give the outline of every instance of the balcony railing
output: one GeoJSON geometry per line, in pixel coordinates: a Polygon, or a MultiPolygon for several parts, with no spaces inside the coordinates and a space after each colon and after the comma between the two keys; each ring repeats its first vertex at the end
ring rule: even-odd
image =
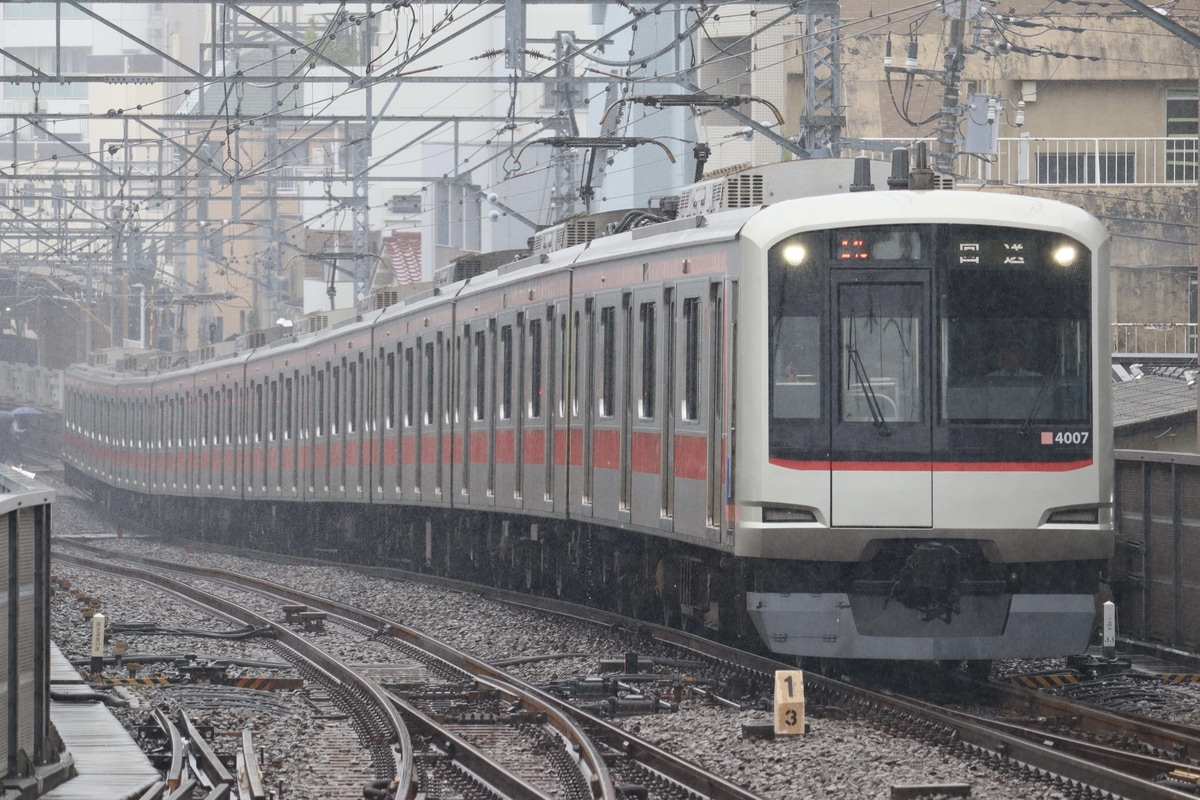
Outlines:
{"type": "Polygon", "coordinates": [[[1112,347],[1114,354],[1131,354],[1192,355],[1197,354],[1197,325],[1193,323],[1112,323],[1112,347]]]}
{"type": "MultiPolygon", "coordinates": [[[[955,171],[961,182],[1042,185],[1132,186],[1193,185],[1197,183],[1198,146],[1196,138],[1055,138],[1023,136],[999,139],[996,156],[959,154],[955,161],[955,171]]],[[[850,146],[845,148],[844,155],[857,155],[900,147],[916,148],[913,140],[866,139],[861,150],[850,146]]],[[[932,140],[925,140],[931,151],[936,145],[932,140]]]]}

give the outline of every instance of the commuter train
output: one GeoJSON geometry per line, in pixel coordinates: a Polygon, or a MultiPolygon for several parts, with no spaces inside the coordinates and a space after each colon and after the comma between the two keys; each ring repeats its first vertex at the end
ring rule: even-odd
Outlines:
{"type": "Polygon", "coordinates": [[[963,189],[882,189],[889,167],[873,162],[851,182],[849,161],[830,160],[734,171],[688,187],[674,203],[601,221],[583,216],[534,235],[530,253],[376,310],[360,312],[345,323],[264,344],[194,353],[186,365],[158,368],[73,367],[66,379],[68,477],[128,515],[143,515],[188,538],[487,580],[745,641],[759,640],[775,653],[809,659],[989,660],[1079,653],[1090,643],[1100,580],[1113,547],[1107,233],[1086,211],[1050,200],[963,189]]]}

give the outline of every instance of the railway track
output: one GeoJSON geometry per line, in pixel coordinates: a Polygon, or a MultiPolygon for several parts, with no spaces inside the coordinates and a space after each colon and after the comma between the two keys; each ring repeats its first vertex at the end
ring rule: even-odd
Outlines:
{"type": "MultiPolygon", "coordinates": [[[[997,686],[996,712],[1012,715],[1010,721],[957,711],[912,698],[884,694],[810,674],[806,675],[806,698],[816,715],[840,714],[871,721],[893,734],[918,738],[1031,780],[1058,786],[1078,797],[1176,798],[1194,796],[1181,780],[1168,777],[1196,771],[1190,754],[1200,752],[1196,731],[1171,731],[1164,726],[1127,715],[1109,714],[1035,692],[997,686]]],[[[603,755],[614,786],[647,790],[647,785],[687,787],[691,766],[676,757],[667,757],[609,721],[574,709],[570,711],[603,755]]],[[[388,640],[438,650],[428,637],[375,615],[311,593],[215,569],[201,568],[195,573],[209,580],[232,581],[273,593],[277,603],[292,603],[350,620],[376,632],[388,631],[388,640]]],[[[678,631],[654,628],[652,637],[685,649],[691,658],[703,660],[713,674],[742,676],[743,681],[769,682],[774,670],[791,667],[759,656],[735,651],[678,631]]],[[[520,595],[520,603],[603,620],[603,615],[548,599],[520,595]]],[[[707,776],[695,790],[700,797],[754,797],[732,784],[713,789],[714,776],[707,776]]],[[[497,666],[479,663],[481,680],[510,681],[497,666]]],[[[157,572],[174,565],[151,558],[140,558],[144,565],[157,572]]],[[[457,736],[479,721],[456,716],[457,736]]],[[[439,658],[463,659],[454,666],[468,664],[469,657],[437,650],[439,658]]],[[[495,737],[492,747],[502,750],[512,749],[509,743],[495,737]]],[[[434,699],[409,697],[426,703],[426,711],[436,710],[434,699]]],[[[739,701],[713,690],[713,696],[734,705],[739,701]]],[[[91,552],[108,560],[112,552],[98,547],[91,552]]],[[[514,706],[516,696],[505,695],[506,708],[514,706]]],[[[647,796],[672,797],[661,788],[647,796]]],[[[537,702],[555,703],[555,698],[542,696],[537,702]]]]}
{"type": "MultiPolygon", "coordinates": [[[[247,601],[219,600],[234,590],[258,593],[275,609],[305,609],[295,614],[319,615],[321,629],[337,624],[389,650],[383,666],[353,668],[360,681],[372,682],[398,712],[411,743],[399,748],[398,797],[408,796],[405,787],[434,796],[558,798],[615,798],[648,795],[661,798],[710,798],[714,800],[752,800],[755,795],[600,718],[564,704],[539,689],[514,680],[499,669],[457,651],[424,634],[369,612],[260,579],[228,572],[143,560],[145,568],[56,552],[61,560],[149,582],[192,597],[254,625],[268,624],[293,647],[291,630],[253,610],[236,608],[247,601]],[[196,579],[219,584],[207,589],[198,588],[196,579]],[[189,575],[180,581],[167,573],[189,575]],[[435,673],[433,681],[420,673],[435,673]],[[419,758],[413,747],[424,748],[419,758]],[[492,796],[482,786],[496,790],[492,796]]],[[[336,666],[311,645],[297,648],[320,669],[331,670],[336,666]]]]}

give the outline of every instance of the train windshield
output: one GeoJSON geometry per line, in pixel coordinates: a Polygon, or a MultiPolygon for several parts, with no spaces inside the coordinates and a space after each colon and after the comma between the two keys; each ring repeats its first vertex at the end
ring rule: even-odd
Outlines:
{"type": "Polygon", "coordinates": [[[942,225],[875,226],[798,234],[777,243],[768,253],[767,321],[770,434],[772,456],[803,459],[838,450],[839,436],[845,433],[847,453],[877,452],[884,436],[899,458],[928,458],[930,426],[1017,426],[1023,433],[1045,423],[1088,424],[1091,414],[1091,259],[1083,244],[1057,233],[996,226],[942,225]],[[860,434],[856,424],[873,428],[860,434]]]}
{"type": "Polygon", "coordinates": [[[948,422],[1084,423],[1090,419],[1090,261],[1085,247],[1060,235],[1016,229],[962,226],[943,229],[941,253],[941,418],[948,422]]]}

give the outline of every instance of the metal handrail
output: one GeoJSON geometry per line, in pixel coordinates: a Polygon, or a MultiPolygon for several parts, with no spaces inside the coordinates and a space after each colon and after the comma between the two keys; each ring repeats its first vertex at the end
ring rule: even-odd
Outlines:
{"type": "Polygon", "coordinates": [[[1170,322],[1168,323],[1112,323],[1112,351],[1116,353],[1137,354],[1163,354],[1184,355],[1197,354],[1197,323],[1170,322]]]}
{"type": "MultiPolygon", "coordinates": [[[[957,154],[954,164],[955,178],[962,183],[1036,185],[1134,186],[1193,186],[1200,172],[1200,146],[1196,137],[1040,137],[1022,136],[998,138],[995,154],[957,154]]],[[[912,149],[922,141],[932,148],[937,143],[932,139],[877,138],[855,140],[843,150],[843,156],[878,155],[900,147],[912,149]]]]}

